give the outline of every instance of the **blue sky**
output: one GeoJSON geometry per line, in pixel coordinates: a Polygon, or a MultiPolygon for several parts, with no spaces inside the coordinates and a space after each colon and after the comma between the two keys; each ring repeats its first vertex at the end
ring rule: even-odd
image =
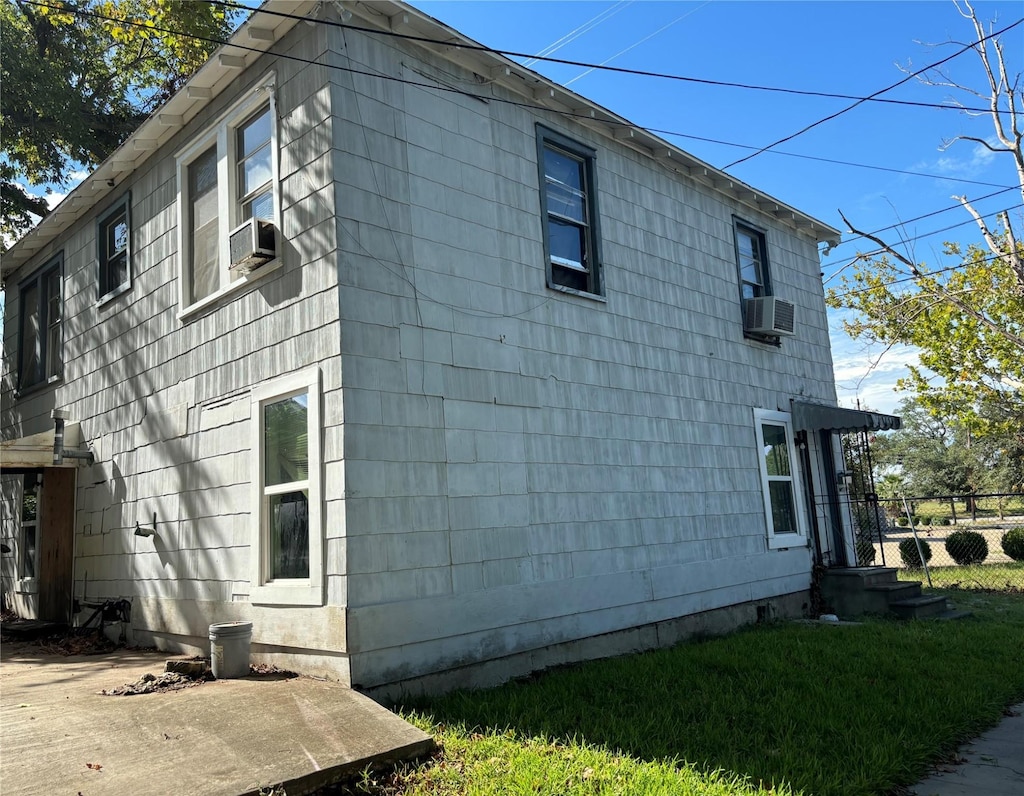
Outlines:
{"type": "MultiPolygon", "coordinates": [[[[723,0],[606,2],[502,2],[417,0],[416,7],[484,44],[499,49],[536,54],[575,31],[579,34],[554,52],[554,57],[711,80],[866,96],[905,78],[897,64],[915,71],[960,49],[943,43],[971,41],[973,30],[951,2],[728,2],[723,0]]],[[[736,177],[844,231],[840,208],[858,228],[873,231],[955,205],[953,194],[976,198],[1016,184],[1011,160],[964,141],[942,150],[943,141],[965,134],[992,139],[991,121],[954,110],[866,103],[778,147],[782,152],[933,175],[920,177],[767,153],[727,170],[736,177]]],[[[698,138],[664,136],[677,145],[720,169],[748,154],[749,150],[696,140],[700,137],[761,148],[852,104],[851,100],[803,97],[615,74],[538,62],[532,67],[646,128],[677,132],[698,138]]],[[[844,335],[839,315],[832,314],[832,344],[840,403],[852,407],[857,398],[874,409],[892,411],[902,396],[893,389],[914,351],[870,349],[844,335]]],[[[936,268],[951,264],[941,254],[942,240],[974,241],[978,236],[965,211],[958,208],[904,226],[902,235],[915,240],[904,251],[936,268]],[[957,224],[964,224],[939,234],[924,234],[957,224]]],[[[911,80],[883,97],[942,104],[956,93],[911,80]]],[[[975,2],[979,17],[1002,28],[1024,16],[1024,4],[1017,2],[975,2]]],[[[983,89],[987,85],[976,56],[965,52],[944,67],[955,81],[983,89]]],[[[821,262],[827,279],[861,250],[874,248],[863,239],[838,248],[821,262]]],[[[1024,70],[1024,25],[1004,37],[1010,68],[1024,70]]],[[[1020,191],[1009,191],[977,204],[983,214],[1019,205],[1020,191]]]]}

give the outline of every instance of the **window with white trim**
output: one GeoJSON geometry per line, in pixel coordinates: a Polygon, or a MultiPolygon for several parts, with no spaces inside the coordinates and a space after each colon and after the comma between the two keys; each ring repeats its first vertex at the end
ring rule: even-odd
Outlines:
{"type": "Polygon", "coordinates": [[[58,380],[62,373],[63,312],[62,299],[62,256],[58,255],[19,286],[20,306],[20,317],[18,351],[18,387],[21,391],[58,380]]]}
{"type": "Polygon", "coordinates": [[[596,201],[595,151],[549,129],[538,126],[538,158],[540,173],[542,210],[544,217],[543,237],[547,257],[548,287],[598,295],[602,294],[599,248],[598,218],[596,201]]]}
{"type": "Polygon", "coordinates": [[[254,501],[254,533],[252,549],[251,597],[253,602],[277,604],[323,605],[323,546],[320,441],[320,376],[318,368],[314,367],[270,381],[253,390],[251,401],[254,501]]]}
{"type": "Polygon", "coordinates": [[[754,417],[769,548],[774,549],[803,546],[807,545],[807,534],[802,495],[802,487],[799,476],[799,458],[788,413],[754,409],[754,417]]]}
{"type": "Polygon", "coordinates": [[[278,165],[277,120],[272,78],[268,78],[244,100],[236,105],[211,129],[178,155],[179,215],[179,247],[181,266],[181,307],[192,306],[231,288],[235,282],[246,280],[245,274],[231,270],[229,236],[240,224],[254,218],[271,222],[279,229],[280,188],[278,165]]]}
{"type": "Polygon", "coordinates": [[[130,219],[129,214],[130,195],[126,194],[97,221],[97,242],[98,276],[97,293],[100,302],[129,290],[131,283],[130,219]]]}

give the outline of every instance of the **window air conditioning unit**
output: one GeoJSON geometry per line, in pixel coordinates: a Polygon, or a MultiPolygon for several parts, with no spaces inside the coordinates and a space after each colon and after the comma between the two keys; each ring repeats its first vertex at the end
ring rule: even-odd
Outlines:
{"type": "Polygon", "coordinates": [[[273,222],[252,218],[235,228],[229,235],[230,271],[234,273],[246,274],[276,257],[275,244],[275,231],[273,222]]]}
{"type": "Polygon", "coordinates": [[[795,307],[793,303],[771,296],[745,299],[744,306],[744,330],[751,333],[775,336],[790,336],[795,334],[795,307]]]}

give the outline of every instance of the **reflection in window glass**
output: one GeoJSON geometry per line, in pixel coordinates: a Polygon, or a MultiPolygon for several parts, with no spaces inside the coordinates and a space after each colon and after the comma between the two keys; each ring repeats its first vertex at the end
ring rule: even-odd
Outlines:
{"type": "Polygon", "coordinates": [[[269,518],[270,522],[271,566],[270,579],[309,578],[309,513],[308,492],[303,490],[279,494],[271,496],[269,518]]]}
{"type": "Polygon", "coordinates": [[[762,429],[763,434],[765,462],[768,476],[790,476],[790,462],[785,429],[783,426],[763,424],[762,429]]]}
{"type": "Polygon", "coordinates": [[[264,407],[265,468],[265,484],[269,486],[308,480],[308,465],[307,394],[303,394],[268,404],[264,407]]]}

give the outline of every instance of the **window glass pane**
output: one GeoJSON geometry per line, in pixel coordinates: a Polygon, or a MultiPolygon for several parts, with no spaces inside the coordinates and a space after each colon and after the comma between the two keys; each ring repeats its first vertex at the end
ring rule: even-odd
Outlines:
{"type": "Polygon", "coordinates": [[[268,190],[258,195],[248,202],[243,205],[243,220],[255,217],[262,220],[273,221],[273,196],[272,191],[268,190]]]}
{"type": "Polygon", "coordinates": [[[243,160],[238,164],[239,172],[239,196],[245,197],[265,184],[269,183],[272,177],[271,156],[271,148],[267,145],[243,160]]]}
{"type": "Polygon", "coordinates": [[[217,180],[217,159],[216,146],[212,146],[188,166],[190,191],[192,249],[192,300],[196,301],[217,291],[220,282],[217,266],[219,255],[219,234],[217,180]]]}
{"type": "Polygon", "coordinates": [[[104,293],[111,291],[127,282],[127,256],[126,252],[122,251],[109,260],[106,267],[105,281],[102,287],[104,293]]]}
{"type": "Polygon", "coordinates": [[[42,344],[40,323],[41,323],[38,285],[34,283],[21,291],[22,318],[21,341],[21,374],[20,383],[22,387],[37,383],[41,379],[40,370],[41,344],[42,344]]]}
{"type": "Polygon", "coordinates": [[[245,158],[270,141],[271,137],[271,124],[269,106],[238,129],[238,155],[239,159],[245,158]]]}
{"type": "Polygon", "coordinates": [[[189,165],[189,191],[194,201],[197,196],[215,190],[217,182],[217,158],[216,147],[215,144],[189,165]]]}
{"type": "Polygon", "coordinates": [[[47,321],[50,326],[60,322],[61,318],[60,279],[60,275],[59,271],[55,271],[46,278],[47,312],[47,321]]]}
{"type": "Polygon", "coordinates": [[[560,153],[545,149],[545,169],[548,212],[573,220],[581,224],[586,224],[586,198],[583,188],[583,163],[560,153]]]}
{"type": "Polygon", "coordinates": [[[309,514],[308,493],[304,490],[269,496],[269,511],[271,554],[271,566],[270,579],[287,578],[309,578],[309,514]]]}
{"type": "Polygon", "coordinates": [[[764,443],[764,453],[766,468],[768,476],[791,476],[790,463],[786,435],[786,430],[784,426],[766,424],[762,424],[762,431],[764,443]]]}
{"type": "Polygon", "coordinates": [[[59,322],[49,327],[46,348],[46,374],[47,378],[59,376],[62,370],[62,359],[61,328],[59,322]]]}
{"type": "Polygon", "coordinates": [[[549,241],[551,261],[560,265],[585,270],[586,264],[584,256],[586,229],[550,217],[549,222],[549,241]]]}
{"type": "Polygon", "coordinates": [[[128,227],[125,215],[121,214],[107,225],[108,238],[107,245],[107,257],[112,257],[118,253],[123,251],[127,248],[128,242],[128,227]]]}
{"type": "Polygon", "coordinates": [[[769,492],[771,504],[774,530],[775,534],[786,533],[799,533],[796,521],[792,485],[789,481],[770,481],[769,486],[769,492]]]}
{"type": "Polygon", "coordinates": [[[37,520],[37,515],[39,484],[37,476],[33,475],[25,475],[24,480],[22,506],[22,514],[21,518],[22,522],[33,522],[37,520]]]}
{"type": "Polygon", "coordinates": [[[264,439],[265,459],[264,486],[270,486],[308,480],[308,434],[307,413],[308,395],[303,394],[268,404],[264,408],[264,439]]]}
{"type": "Polygon", "coordinates": [[[37,541],[36,543],[37,528],[36,524],[22,527],[21,548],[21,563],[19,577],[24,578],[32,578],[36,577],[37,541]]]}
{"type": "Polygon", "coordinates": [[[740,265],[741,278],[744,282],[759,286],[763,284],[761,276],[761,265],[759,261],[755,259],[747,259],[741,256],[740,265]]]}

